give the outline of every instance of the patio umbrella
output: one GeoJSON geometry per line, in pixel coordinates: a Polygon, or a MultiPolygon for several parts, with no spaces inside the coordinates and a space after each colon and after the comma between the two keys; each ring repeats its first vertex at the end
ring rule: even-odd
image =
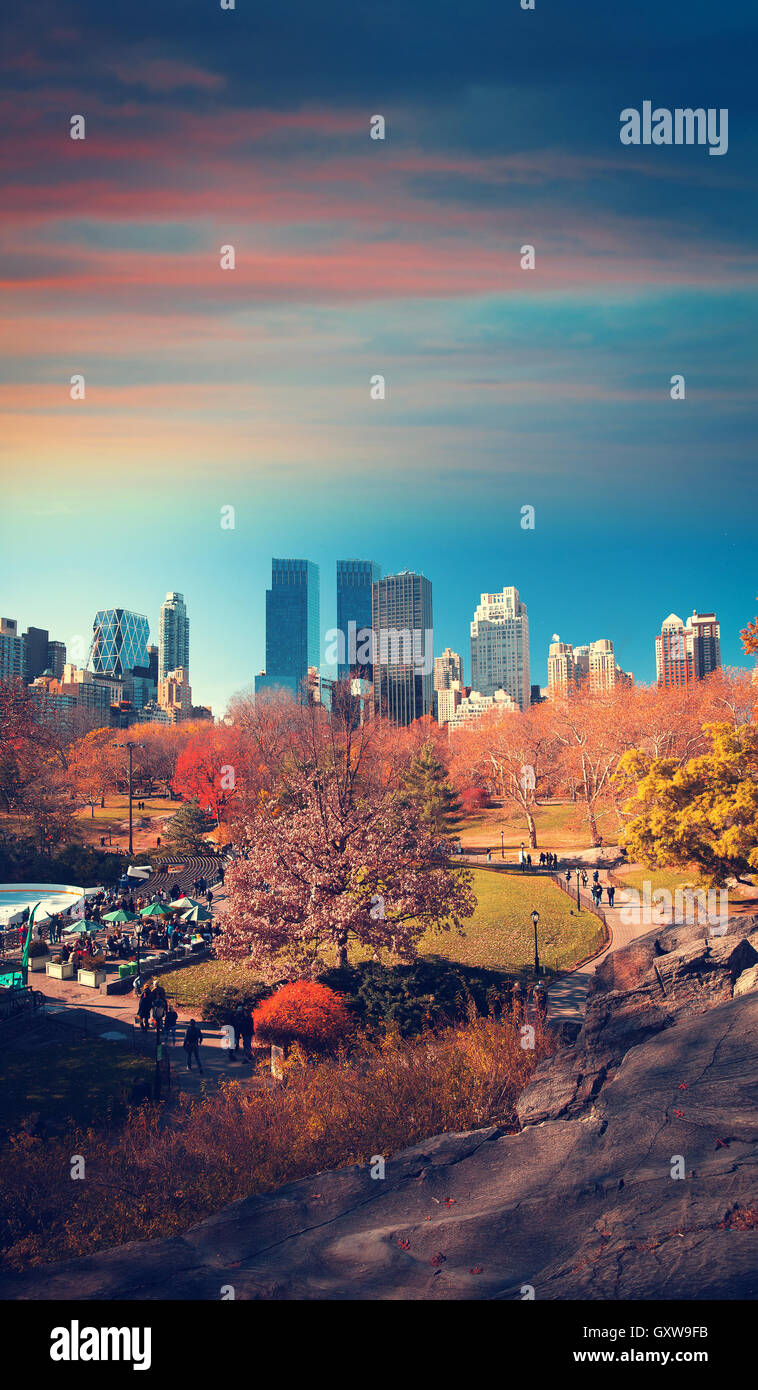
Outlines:
{"type": "Polygon", "coordinates": [[[152,903],[140,910],[141,917],[161,917],[171,915],[171,909],[160,903],[152,903]]]}
{"type": "Polygon", "coordinates": [[[191,908],[198,908],[205,907],[204,903],[198,900],[186,896],[176,900],[169,905],[172,910],[186,911],[191,908]]]}
{"type": "Polygon", "coordinates": [[[212,920],[212,914],[204,907],[200,904],[196,904],[189,911],[182,913],[182,922],[198,922],[212,920]]]}
{"type": "Polygon", "coordinates": [[[100,929],[100,924],[89,921],[79,923],[66,929],[63,934],[67,936],[70,935],[79,935],[96,934],[100,929]]]}
{"type": "Polygon", "coordinates": [[[105,922],[115,922],[122,923],[134,921],[138,914],[120,909],[118,909],[110,913],[104,915],[102,920],[105,922]]]}

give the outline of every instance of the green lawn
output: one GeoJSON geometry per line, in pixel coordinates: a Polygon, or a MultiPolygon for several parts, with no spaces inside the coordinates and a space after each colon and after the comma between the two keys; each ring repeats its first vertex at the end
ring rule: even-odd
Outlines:
{"type": "Polygon", "coordinates": [[[593,914],[578,910],[571,900],[547,878],[519,873],[503,873],[474,869],[473,877],[478,906],[473,918],[467,922],[464,937],[446,933],[427,933],[420,946],[421,953],[459,961],[465,964],[515,972],[531,965],[534,957],[534,939],[531,913],[534,908],[539,912],[538,937],[540,961],[551,970],[561,970],[590,954],[600,944],[602,925],[593,914]]]}
{"type": "Polygon", "coordinates": [[[679,888],[689,885],[695,887],[699,884],[699,874],[694,866],[690,869],[654,869],[643,867],[614,869],[614,876],[642,893],[645,882],[650,883],[651,893],[660,888],[674,892],[679,888]]]}
{"type": "Polygon", "coordinates": [[[155,1066],[148,1058],[134,1053],[127,1045],[89,1040],[85,1042],[55,1040],[26,1050],[9,1048],[4,1052],[3,1063],[1,1129],[11,1132],[34,1115],[54,1127],[63,1127],[67,1120],[82,1127],[103,1122],[110,1110],[115,1118],[123,1114],[124,1102],[128,1103],[133,1085],[138,1080],[152,1081],[155,1066]]]}
{"type": "MultiPolygon", "coordinates": [[[[592,913],[577,910],[572,901],[546,877],[473,869],[473,884],[478,906],[474,915],[466,924],[465,935],[428,932],[419,945],[420,954],[512,973],[530,970],[535,956],[531,913],[534,907],[540,914],[538,937],[540,960],[550,971],[562,970],[591,954],[601,943],[602,924],[592,913]]],[[[241,965],[211,960],[161,977],[168,994],[181,1006],[200,1011],[206,991],[218,985],[249,984],[251,976],[241,965]]],[[[352,962],[369,959],[369,952],[351,951],[352,962]]]]}
{"type": "MultiPolygon", "coordinates": [[[[589,848],[589,831],[583,818],[581,803],[551,803],[544,806],[536,806],[534,813],[538,842],[537,857],[541,849],[556,852],[567,849],[589,848]]],[[[525,818],[508,807],[490,809],[472,818],[463,819],[455,833],[464,846],[491,847],[499,850],[501,845],[500,832],[503,831],[503,842],[507,850],[517,850],[523,840],[528,845],[528,834],[525,818]]],[[[601,816],[598,822],[599,828],[607,843],[614,843],[615,831],[609,820],[605,825],[601,816]]],[[[514,857],[512,852],[508,857],[512,861],[514,857]]]]}

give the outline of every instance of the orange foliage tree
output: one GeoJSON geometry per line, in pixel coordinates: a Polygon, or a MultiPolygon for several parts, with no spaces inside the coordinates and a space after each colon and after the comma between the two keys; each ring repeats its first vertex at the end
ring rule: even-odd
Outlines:
{"type": "Polygon", "coordinates": [[[307,1049],[314,1051],[329,1051],[337,1047],[354,1029],[354,1018],[344,1004],[342,996],[318,982],[298,981],[284,986],[258,1006],[253,1013],[255,1033],[262,1041],[284,1046],[297,1042],[307,1049]]]}

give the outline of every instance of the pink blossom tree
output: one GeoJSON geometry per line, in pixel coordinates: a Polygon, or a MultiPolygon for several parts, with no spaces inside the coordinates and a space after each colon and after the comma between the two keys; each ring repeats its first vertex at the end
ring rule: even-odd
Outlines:
{"type": "Polygon", "coordinates": [[[247,809],[236,825],[237,839],[247,857],[239,859],[227,874],[228,904],[225,929],[218,946],[220,956],[299,975],[311,974],[335,952],[338,964],[346,965],[351,945],[366,948],[378,957],[382,951],[410,960],[426,930],[461,930],[476,906],[467,869],[449,867],[446,839],[425,827],[417,810],[401,803],[402,770],[388,753],[386,730],[359,727],[315,707],[299,713],[275,793],[247,809]]]}

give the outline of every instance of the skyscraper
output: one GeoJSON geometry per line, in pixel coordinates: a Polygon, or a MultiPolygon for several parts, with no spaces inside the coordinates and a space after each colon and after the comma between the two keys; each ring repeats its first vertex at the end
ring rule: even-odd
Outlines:
{"type": "Polygon", "coordinates": [[[0,680],[24,679],[26,666],[26,651],[23,637],[17,632],[17,621],[6,618],[0,618],[0,680]]]}
{"type": "Polygon", "coordinates": [[[463,664],[461,656],[448,647],[444,651],[440,657],[435,658],[433,675],[435,691],[449,689],[453,681],[463,684],[463,664]]]}
{"type": "Polygon", "coordinates": [[[407,725],[433,710],[433,619],[431,582],[422,575],[406,571],[376,581],[373,586],[372,624],[374,636],[374,706],[376,711],[397,723],[407,725]]]}
{"type": "Polygon", "coordinates": [[[273,558],[272,563],[272,584],[266,595],[266,670],[254,680],[256,692],[272,689],[285,689],[298,698],[307,698],[309,667],[320,668],[320,578],[318,565],[303,559],[285,559],[273,558]]]}
{"type": "Polygon", "coordinates": [[[66,644],[56,640],[52,640],[48,642],[47,667],[59,681],[62,677],[66,661],[66,644]]]}
{"type": "Polygon", "coordinates": [[[523,711],[528,709],[530,704],[529,632],[527,610],[515,587],[505,587],[500,593],[482,594],[471,624],[471,687],[483,696],[494,696],[496,690],[506,690],[523,711]]]}
{"type": "Polygon", "coordinates": [[[171,671],[179,669],[189,670],[189,624],[185,602],[181,593],[169,591],[160,609],[158,648],[158,665],[157,680],[164,680],[171,671]]]}
{"type": "Polygon", "coordinates": [[[705,677],[720,666],[720,626],[714,613],[699,614],[695,610],[685,625],[674,612],[662,623],[661,633],[655,637],[656,661],[657,683],[665,687],[685,685],[705,677]]]}
{"type": "Polygon", "coordinates": [[[338,662],[337,673],[340,680],[350,676],[373,681],[373,663],[358,660],[358,651],[363,645],[358,634],[372,631],[372,586],[381,576],[381,567],[373,561],[351,559],[337,561],[337,625],[344,648],[344,660],[338,662]]]}
{"type": "Polygon", "coordinates": [[[146,664],[148,659],[147,652],[149,625],[146,617],[120,608],[98,610],[93,625],[93,638],[86,667],[98,675],[122,675],[146,664]]]}
{"type": "Polygon", "coordinates": [[[570,696],[580,688],[595,694],[611,692],[619,684],[633,684],[633,678],[630,673],[624,673],[616,661],[613,642],[608,639],[599,639],[588,644],[574,648],[571,644],[555,641],[549,646],[548,667],[548,690],[551,698],[558,696],[570,696]]]}
{"type": "Polygon", "coordinates": [[[49,631],[30,626],[23,636],[26,652],[26,679],[29,683],[48,669],[49,631]]]}

